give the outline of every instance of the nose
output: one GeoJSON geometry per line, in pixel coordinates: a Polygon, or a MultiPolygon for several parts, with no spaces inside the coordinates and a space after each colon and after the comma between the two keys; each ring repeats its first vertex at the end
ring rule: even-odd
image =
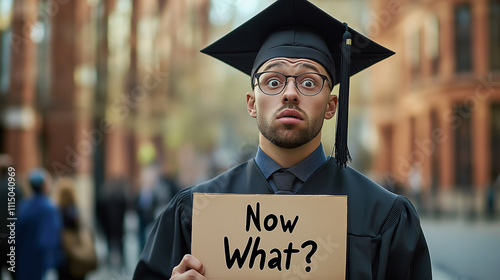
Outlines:
{"type": "Polygon", "coordinates": [[[289,77],[287,83],[283,92],[282,99],[283,103],[287,103],[290,102],[295,103],[299,103],[300,99],[300,93],[297,88],[295,84],[295,81],[293,77],[289,77]]]}

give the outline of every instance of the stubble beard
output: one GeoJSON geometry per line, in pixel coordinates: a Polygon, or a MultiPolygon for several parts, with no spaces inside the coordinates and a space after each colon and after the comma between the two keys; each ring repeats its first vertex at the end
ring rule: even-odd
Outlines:
{"type": "MultiPolygon", "coordinates": [[[[319,134],[322,128],[323,123],[323,119],[312,119],[308,125],[303,129],[297,130],[295,124],[288,124],[277,126],[272,124],[273,119],[269,122],[259,114],[257,114],[257,126],[261,134],[269,141],[278,147],[288,149],[293,149],[301,146],[309,142],[319,134]]],[[[304,121],[308,121],[308,117],[304,113],[304,121]]]]}

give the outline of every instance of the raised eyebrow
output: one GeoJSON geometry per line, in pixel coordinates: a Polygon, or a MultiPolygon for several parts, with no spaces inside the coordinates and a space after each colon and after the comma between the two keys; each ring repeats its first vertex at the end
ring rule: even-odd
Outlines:
{"type": "Polygon", "coordinates": [[[283,65],[283,63],[281,62],[276,62],[272,63],[268,65],[262,70],[263,72],[268,71],[273,68],[276,67],[282,67],[283,65]]]}
{"type": "MultiPolygon", "coordinates": [[[[306,68],[307,69],[312,70],[319,73],[319,69],[315,65],[308,63],[300,63],[299,68],[300,69],[306,68]]],[[[262,71],[268,71],[272,69],[272,68],[279,67],[279,68],[283,67],[284,63],[282,62],[275,62],[266,66],[262,71]]]]}
{"type": "Polygon", "coordinates": [[[319,73],[319,69],[314,65],[307,63],[302,63],[301,65],[300,63],[299,69],[303,69],[304,68],[312,70],[319,73]]]}

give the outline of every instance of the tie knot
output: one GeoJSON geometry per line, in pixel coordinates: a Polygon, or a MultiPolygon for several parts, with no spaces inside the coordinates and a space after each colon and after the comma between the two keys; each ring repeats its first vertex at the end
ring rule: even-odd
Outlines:
{"type": "Polygon", "coordinates": [[[274,194],[294,194],[293,189],[293,185],[296,178],[295,175],[290,172],[286,169],[281,169],[277,171],[272,175],[277,188],[277,190],[274,194]]]}

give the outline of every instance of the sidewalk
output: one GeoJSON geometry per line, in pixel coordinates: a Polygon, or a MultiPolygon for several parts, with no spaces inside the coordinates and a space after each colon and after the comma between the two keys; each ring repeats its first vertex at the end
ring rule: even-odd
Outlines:
{"type": "Polygon", "coordinates": [[[96,245],[99,262],[99,266],[97,270],[89,274],[86,279],[89,280],[131,280],[133,275],[134,269],[137,264],[139,255],[139,246],[137,238],[138,218],[134,212],[127,212],[125,218],[124,227],[125,225],[124,248],[124,267],[114,267],[107,262],[107,248],[105,239],[101,236],[97,236],[96,241],[96,245]]]}
{"type": "Polygon", "coordinates": [[[498,279],[500,272],[500,220],[488,221],[483,219],[472,221],[454,219],[446,220],[422,219],[422,226],[429,247],[433,269],[433,279],[438,280],[450,279],[459,280],[483,280],[498,279]]]}

